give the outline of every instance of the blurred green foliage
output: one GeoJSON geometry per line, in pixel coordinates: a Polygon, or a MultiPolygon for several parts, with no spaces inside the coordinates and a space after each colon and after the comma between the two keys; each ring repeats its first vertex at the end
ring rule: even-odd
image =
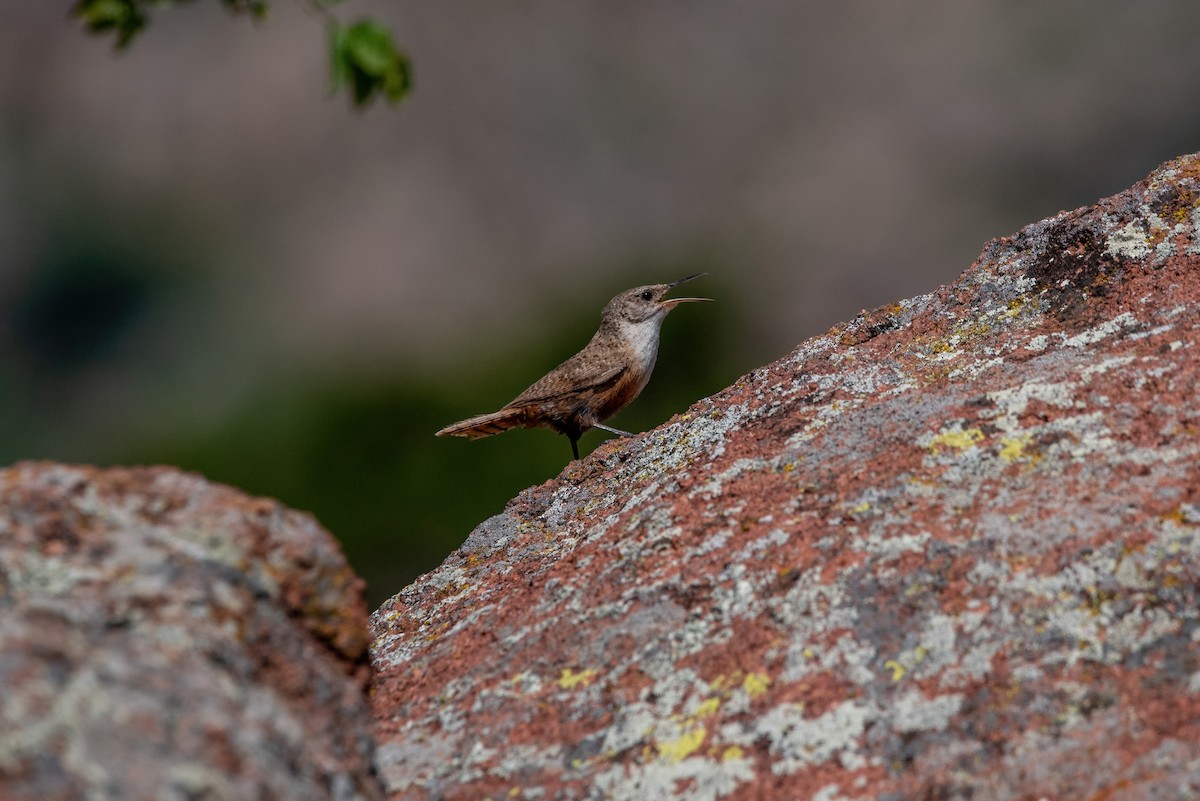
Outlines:
{"type": "Polygon", "coordinates": [[[74,369],[103,358],[125,330],[135,325],[145,313],[155,291],[154,276],[136,256],[120,249],[102,247],[88,253],[71,246],[75,241],[58,243],[57,251],[43,270],[36,270],[11,310],[11,325],[14,336],[22,342],[25,367],[36,370],[74,369]]]}
{"type": "MultiPolygon", "coordinates": [[[[402,101],[413,87],[410,60],[396,47],[389,29],[372,19],[362,19],[344,26],[330,10],[342,0],[297,0],[322,19],[327,27],[333,91],[348,89],[354,107],[365,108],[379,95],[392,105],[402,101]]],[[[77,0],[71,11],[92,34],[115,34],[117,49],[126,48],[149,23],[151,9],[188,2],[192,0],[77,0]]],[[[260,20],[267,16],[270,4],[265,0],[221,0],[222,5],[231,12],[260,20]]]]}

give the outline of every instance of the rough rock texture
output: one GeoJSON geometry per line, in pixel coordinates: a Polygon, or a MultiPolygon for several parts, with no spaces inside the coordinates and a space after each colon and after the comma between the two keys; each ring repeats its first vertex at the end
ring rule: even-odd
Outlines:
{"type": "Polygon", "coordinates": [[[142,799],[160,801],[175,799],[371,799],[384,797],[372,769],[371,725],[366,702],[366,610],[360,580],[351,572],[332,538],[307,516],[170,469],[101,470],[45,464],[22,464],[0,471],[0,799],[142,799]]]}
{"type": "Polygon", "coordinates": [[[393,799],[908,799],[1190,799],[1200,797],[1200,653],[1197,598],[1200,559],[1200,155],[1173,160],[1124,193],[994,241],[952,287],[868,313],[807,343],[644,437],[607,444],[548,484],[528,490],[475,531],[459,551],[382,607],[373,619],[379,769],[393,799]]]}

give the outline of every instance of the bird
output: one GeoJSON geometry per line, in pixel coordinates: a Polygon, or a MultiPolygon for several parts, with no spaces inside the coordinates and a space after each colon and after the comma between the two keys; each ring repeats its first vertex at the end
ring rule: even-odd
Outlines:
{"type": "Polygon", "coordinates": [[[622,410],[638,396],[647,384],[656,362],[662,322],[669,312],[681,303],[712,302],[709,298],[665,298],[668,292],[679,285],[705,275],[698,273],[669,283],[635,287],[616,295],[602,310],[599,329],[583,349],[553,369],[497,411],[472,417],[449,425],[436,432],[436,436],[456,436],[477,439],[490,436],[515,428],[548,427],[568,437],[574,459],[579,460],[578,440],[585,431],[597,428],[618,436],[631,437],[632,433],[605,426],[602,422],[622,410]]]}

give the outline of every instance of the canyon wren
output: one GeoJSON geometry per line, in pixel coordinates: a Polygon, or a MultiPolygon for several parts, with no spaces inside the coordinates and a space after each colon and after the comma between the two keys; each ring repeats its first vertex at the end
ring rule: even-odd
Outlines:
{"type": "Polygon", "coordinates": [[[656,361],[661,324],[671,309],[682,303],[711,301],[706,298],[664,298],[668,291],[683,283],[704,275],[700,273],[670,283],[637,287],[618,294],[602,310],[600,328],[583,349],[552,370],[498,411],[473,417],[447,426],[437,432],[437,436],[459,436],[478,439],[516,428],[549,427],[569,437],[574,458],[579,460],[578,441],[583,433],[594,427],[621,436],[634,435],[600,424],[633,401],[647,384],[656,361]]]}

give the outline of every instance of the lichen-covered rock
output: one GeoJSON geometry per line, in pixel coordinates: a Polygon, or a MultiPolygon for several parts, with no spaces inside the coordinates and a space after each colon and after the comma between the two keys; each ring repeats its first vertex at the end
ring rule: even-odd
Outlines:
{"type": "Polygon", "coordinates": [[[1126,192],[993,242],[953,286],[868,313],[807,343],[644,437],[609,443],[480,526],[459,551],[382,607],[373,618],[379,768],[393,799],[869,799],[1200,798],[1200,406],[1200,155],[1172,161],[1126,192]]]}
{"type": "Polygon", "coordinates": [[[366,680],[366,610],[360,580],[351,572],[334,541],[312,518],[168,468],[97,470],[48,464],[22,464],[0,471],[0,799],[98,799],[162,801],[172,799],[382,799],[372,765],[371,724],[363,691],[366,680]]]}

